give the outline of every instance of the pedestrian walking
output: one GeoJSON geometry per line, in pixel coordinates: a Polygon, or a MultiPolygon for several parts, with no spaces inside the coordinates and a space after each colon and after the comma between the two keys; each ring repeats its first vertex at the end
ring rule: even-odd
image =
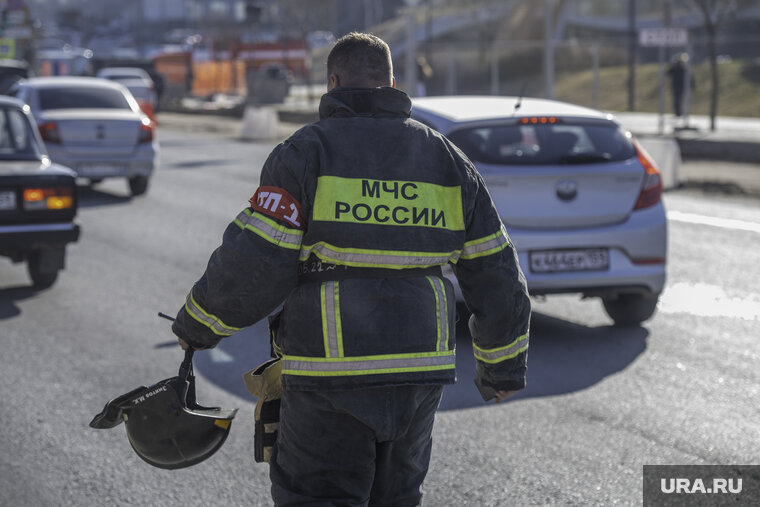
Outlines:
{"type": "Polygon", "coordinates": [[[430,459],[434,418],[445,384],[455,383],[455,290],[441,267],[452,266],[469,311],[478,386],[484,399],[500,401],[524,387],[531,305],[517,256],[480,175],[463,153],[439,133],[410,118],[411,102],[407,94],[395,88],[390,50],[385,42],[371,34],[351,33],[336,41],[327,59],[328,91],[321,99],[319,120],[300,129],[273,150],[262,169],[259,186],[247,206],[226,229],[221,246],[212,253],[205,272],[193,286],[172,327],[182,348],[211,348],[223,338],[268,316],[282,388],[278,429],[268,461],[275,505],[419,505],[430,459]]]}

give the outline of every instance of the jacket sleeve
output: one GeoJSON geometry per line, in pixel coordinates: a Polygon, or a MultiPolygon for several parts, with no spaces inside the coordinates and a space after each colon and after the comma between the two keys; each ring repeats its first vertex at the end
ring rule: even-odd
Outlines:
{"type": "Polygon", "coordinates": [[[213,348],[223,338],[264,318],[280,305],[297,283],[299,252],[305,226],[305,219],[301,209],[302,185],[293,166],[300,164],[297,151],[285,143],[275,148],[262,169],[260,186],[250,201],[250,206],[240,212],[224,232],[221,245],[212,253],[204,273],[191,289],[172,326],[173,332],[194,348],[213,348]]]}
{"type": "Polygon", "coordinates": [[[473,349],[476,361],[476,383],[486,401],[494,396],[494,390],[518,390],[525,387],[525,380],[531,308],[526,282],[518,262],[517,254],[501,221],[480,175],[473,169],[471,174],[475,183],[474,198],[466,224],[466,235],[464,248],[458,262],[453,266],[466,304],[471,313],[469,326],[473,341],[473,349]]]}

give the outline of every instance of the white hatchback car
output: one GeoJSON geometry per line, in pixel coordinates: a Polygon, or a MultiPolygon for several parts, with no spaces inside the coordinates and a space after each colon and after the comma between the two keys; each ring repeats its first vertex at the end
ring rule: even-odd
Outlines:
{"type": "Polygon", "coordinates": [[[154,124],[141,109],[130,92],[121,84],[101,78],[77,77],[42,77],[29,79],[18,84],[13,94],[30,106],[50,157],[53,161],[74,169],[78,177],[97,182],[105,178],[127,178],[132,195],[138,195],[146,192],[149,180],[156,165],[159,148],[154,124]]]}
{"type": "MultiPolygon", "coordinates": [[[[139,93],[147,95],[146,100],[150,100],[151,104],[154,109],[157,105],[157,97],[155,84],[149,73],[144,69],[137,67],[103,67],[96,73],[96,77],[102,78],[118,82],[125,85],[132,90],[132,87],[137,87],[137,81],[142,83],[141,89],[145,89],[139,93]]],[[[134,97],[138,98],[136,93],[134,97]]]]}
{"type": "Polygon", "coordinates": [[[617,325],[636,325],[652,317],[665,283],[667,242],[667,221],[661,197],[663,190],[660,174],[652,160],[630,133],[622,129],[612,116],[595,110],[557,101],[529,98],[482,96],[457,96],[413,99],[412,117],[444,134],[472,160],[483,178],[515,246],[532,295],[579,293],[586,297],[600,297],[608,314],[617,325]]]}

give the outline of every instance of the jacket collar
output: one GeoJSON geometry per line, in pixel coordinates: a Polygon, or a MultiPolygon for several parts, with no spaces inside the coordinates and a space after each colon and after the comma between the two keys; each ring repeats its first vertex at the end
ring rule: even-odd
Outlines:
{"type": "Polygon", "coordinates": [[[397,89],[390,87],[366,88],[350,88],[338,87],[323,95],[321,99],[319,110],[320,119],[331,117],[409,117],[411,112],[411,101],[407,94],[397,89]]]}

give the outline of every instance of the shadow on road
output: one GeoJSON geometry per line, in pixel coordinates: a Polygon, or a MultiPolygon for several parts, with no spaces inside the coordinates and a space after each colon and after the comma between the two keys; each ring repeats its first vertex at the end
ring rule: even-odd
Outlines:
{"type": "Polygon", "coordinates": [[[238,165],[238,161],[234,160],[216,159],[202,159],[200,160],[191,160],[162,165],[162,169],[199,169],[217,168],[226,165],[238,165]]]}
{"type": "MultiPolygon", "coordinates": [[[[528,361],[527,387],[508,400],[513,401],[526,398],[566,394],[589,388],[609,376],[623,370],[645,351],[648,331],[641,327],[628,328],[611,326],[589,327],[534,312],[531,321],[531,331],[528,361]]],[[[446,388],[440,410],[453,410],[483,405],[483,401],[474,385],[475,369],[470,336],[460,332],[457,339],[457,384],[446,388]]]]}
{"type": "MultiPolygon", "coordinates": [[[[128,203],[133,199],[128,195],[119,195],[92,187],[79,185],[77,189],[78,204],[79,208],[124,204],[128,203]]],[[[125,193],[126,191],[126,182],[125,184],[125,193]]]]}
{"type": "Polygon", "coordinates": [[[760,190],[747,188],[735,182],[702,180],[685,181],[681,184],[680,189],[697,191],[709,196],[713,195],[751,197],[760,197],[760,190]]]}
{"type": "MultiPolygon", "coordinates": [[[[624,328],[610,326],[588,327],[535,312],[532,319],[527,388],[509,400],[565,394],[589,388],[611,375],[623,370],[645,351],[648,331],[642,327],[624,328]]],[[[225,390],[250,402],[256,401],[246,390],[242,378],[242,374],[269,359],[268,331],[265,320],[223,340],[216,349],[196,352],[194,364],[196,372],[225,390]]],[[[446,387],[440,410],[455,410],[480,406],[484,404],[474,384],[475,367],[470,336],[460,329],[457,339],[457,383],[446,387]]]]}
{"type": "Polygon", "coordinates": [[[33,287],[30,282],[30,286],[20,286],[0,288],[0,321],[20,315],[21,311],[15,302],[31,298],[37,294],[39,290],[33,287]]]}

